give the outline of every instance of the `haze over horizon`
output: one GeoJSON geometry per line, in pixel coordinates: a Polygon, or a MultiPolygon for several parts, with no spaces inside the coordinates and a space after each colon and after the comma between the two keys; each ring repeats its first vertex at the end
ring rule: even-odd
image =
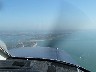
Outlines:
{"type": "Polygon", "coordinates": [[[1,13],[0,16],[0,30],[38,30],[36,31],[41,30],[81,30],[79,29],[83,30],[96,29],[96,12],[95,7],[96,7],[95,3],[96,1],[94,0],[79,0],[81,1],[73,0],[47,0],[49,1],[41,0],[1,0],[1,4],[0,2],[1,6],[2,4],[1,8],[2,6],[0,13],[1,13]]]}

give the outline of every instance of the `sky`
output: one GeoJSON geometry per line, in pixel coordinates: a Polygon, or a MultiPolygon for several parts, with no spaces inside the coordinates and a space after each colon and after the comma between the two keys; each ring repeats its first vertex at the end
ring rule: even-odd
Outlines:
{"type": "Polygon", "coordinates": [[[96,0],[0,0],[0,30],[56,30],[73,29],[96,29],[96,0]]]}

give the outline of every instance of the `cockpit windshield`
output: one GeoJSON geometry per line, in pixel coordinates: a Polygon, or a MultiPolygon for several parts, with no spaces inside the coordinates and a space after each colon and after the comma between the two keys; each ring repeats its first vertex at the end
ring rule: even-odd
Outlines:
{"type": "MultiPolygon", "coordinates": [[[[96,63],[96,57],[94,56],[96,53],[96,10],[96,1],[94,0],[51,0],[0,0],[0,43],[0,47],[3,47],[7,52],[7,49],[10,54],[12,52],[13,56],[16,51],[16,55],[17,54],[16,50],[22,51],[20,52],[21,54],[25,52],[23,51],[27,51],[26,54],[28,54],[32,53],[29,51],[29,52],[25,49],[32,48],[36,48],[40,49],[36,52],[38,52],[36,56],[40,54],[41,52],[46,51],[43,49],[41,49],[41,47],[45,47],[46,50],[47,48],[48,47],[49,47],[56,50],[51,51],[54,53],[54,51],[56,52],[55,56],[58,58],[62,56],[63,57],[62,53],[59,52],[58,49],[66,52],[66,56],[65,59],[67,56],[67,54],[79,65],[93,72],[95,72],[96,70],[96,66],[95,61],[96,63]],[[4,43],[1,42],[3,41],[4,43]]],[[[51,54],[45,54],[46,56],[53,55],[48,48],[48,50],[47,52],[51,54]]],[[[33,53],[37,53],[35,52],[33,51],[33,53]]],[[[23,54],[23,58],[24,56],[25,54],[23,54]]]]}

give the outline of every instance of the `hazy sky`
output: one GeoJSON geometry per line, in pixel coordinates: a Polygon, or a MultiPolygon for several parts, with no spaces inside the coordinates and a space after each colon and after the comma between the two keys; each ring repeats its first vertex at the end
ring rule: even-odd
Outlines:
{"type": "Polygon", "coordinates": [[[0,7],[1,5],[0,10],[0,30],[43,30],[60,29],[96,29],[96,0],[1,0],[0,7]]]}

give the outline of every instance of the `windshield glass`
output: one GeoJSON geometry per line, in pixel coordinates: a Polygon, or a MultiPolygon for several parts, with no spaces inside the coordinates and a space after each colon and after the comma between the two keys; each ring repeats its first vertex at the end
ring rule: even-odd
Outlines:
{"type": "Polygon", "coordinates": [[[95,65],[96,57],[94,56],[96,53],[96,30],[96,8],[95,10],[96,5],[96,1],[94,0],[0,0],[0,39],[5,42],[6,45],[8,50],[24,47],[47,47],[58,48],[65,51],[66,52],[81,66],[93,72],[95,72],[96,70],[96,63],[95,65]]]}

